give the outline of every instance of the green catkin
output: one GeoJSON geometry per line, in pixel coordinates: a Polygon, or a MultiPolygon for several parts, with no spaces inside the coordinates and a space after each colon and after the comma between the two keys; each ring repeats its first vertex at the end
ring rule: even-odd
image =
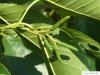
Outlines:
{"type": "Polygon", "coordinates": [[[57,28],[70,18],[70,16],[66,16],[63,18],[54,25],[51,29],[51,31],[55,30],[57,28]]]}
{"type": "Polygon", "coordinates": [[[62,62],[62,60],[59,53],[57,49],[54,49],[55,55],[58,60],[58,61],[62,62]]]}
{"type": "Polygon", "coordinates": [[[53,46],[53,49],[54,55],[57,59],[58,61],[62,62],[62,60],[60,56],[59,52],[57,48],[57,44],[56,44],[55,40],[54,40],[49,36],[51,35],[47,35],[47,36],[53,43],[52,42],[53,46]]]}
{"type": "Polygon", "coordinates": [[[44,43],[45,47],[46,46],[48,50],[52,52],[53,50],[53,48],[50,44],[46,38],[44,38],[43,42],[44,40],[44,43]]]}
{"type": "Polygon", "coordinates": [[[44,40],[44,44],[51,53],[53,53],[53,50],[55,52],[54,56],[61,62],[61,58],[59,54],[59,53],[56,48],[52,47],[46,38],[44,38],[43,42],[44,40]]]}

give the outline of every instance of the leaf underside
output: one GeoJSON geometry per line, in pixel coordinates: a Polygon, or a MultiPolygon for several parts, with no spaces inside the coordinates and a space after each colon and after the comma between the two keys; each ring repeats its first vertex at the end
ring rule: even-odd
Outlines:
{"type": "Polygon", "coordinates": [[[99,11],[100,7],[100,3],[99,5],[100,1],[100,0],[82,0],[84,1],[80,0],[45,0],[48,2],[58,7],[62,7],[61,8],[71,12],[71,15],[73,11],[74,14],[78,14],[86,16],[100,20],[100,9],[99,11]]]}

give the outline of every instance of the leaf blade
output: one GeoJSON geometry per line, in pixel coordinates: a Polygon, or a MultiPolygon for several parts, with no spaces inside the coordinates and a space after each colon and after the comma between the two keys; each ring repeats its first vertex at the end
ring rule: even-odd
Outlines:
{"type": "Polygon", "coordinates": [[[31,53],[31,51],[26,48],[23,44],[21,39],[19,37],[15,38],[17,37],[7,36],[5,37],[3,37],[2,42],[3,42],[4,50],[4,55],[7,56],[5,55],[10,56],[19,57],[23,58],[27,55],[31,53]]]}
{"type": "Polygon", "coordinates": [[[54,0],[46,0],[47,2],[61,8],[68,11],[70,12],[68,13],[72,13],[70,15],[74,14],[73,15],[77,14],[75,15],[81,15],[93,18],[95,19],[100,20],[100,13],[99,15],[100,12],[99,7],[100,9],[100,5],[99,4],[100,0],[83,0],[85,1],[77,0],[69,0],[71,1],[67,0],[62,0],[58,1],[54,0]],[[88,11],[87,12],[87,10],[88,10],[88,11]]]}
{"type": "Polygon", "coordinates": [[[0,74],[5,75],[12,75],[10,73],[4,65],[0,63],[0,74]]]}

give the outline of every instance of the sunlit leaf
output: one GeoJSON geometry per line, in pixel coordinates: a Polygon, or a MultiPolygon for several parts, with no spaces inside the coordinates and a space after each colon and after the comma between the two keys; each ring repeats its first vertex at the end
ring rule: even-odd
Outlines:
{"type": "Polygon", "coordinates": [[[22,58],[31,53],[31,51],[24,46],[21,39],[18,37],[6,36],[7,37],[3,37],[2,42],[3,42],[4,50],[4,55],[18,57],[22,57],[22,58]]]}
{"type": "Polygon", "coordinates": [[[75,14],[87,16],[93,18],[99,19],[100,21],[100,9],[99,11],[100,7],[100,4],[99,6],[100,0],[83,0],[85,1],[79,0],[46,0],[47,2],[56,6],[65,10],[67,10],[67,13],[71,15],[74,14],[75,16],[75,14]]]}

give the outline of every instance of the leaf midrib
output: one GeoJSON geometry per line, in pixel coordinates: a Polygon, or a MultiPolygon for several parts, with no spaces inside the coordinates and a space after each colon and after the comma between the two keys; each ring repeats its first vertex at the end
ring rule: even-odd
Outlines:
{"type": "Polygon", "coordinates": [[[98,20],[100,20],[100,19],[97,18],[83,13],[81,13],[77,11],[70,9],[66,7],[65,9],[65,7],[58,4],[52,1],[48,0],[46,0],[47,2],[57,6],[63,9],[74,13],[80,15],[84,16],[98,20]]]}

